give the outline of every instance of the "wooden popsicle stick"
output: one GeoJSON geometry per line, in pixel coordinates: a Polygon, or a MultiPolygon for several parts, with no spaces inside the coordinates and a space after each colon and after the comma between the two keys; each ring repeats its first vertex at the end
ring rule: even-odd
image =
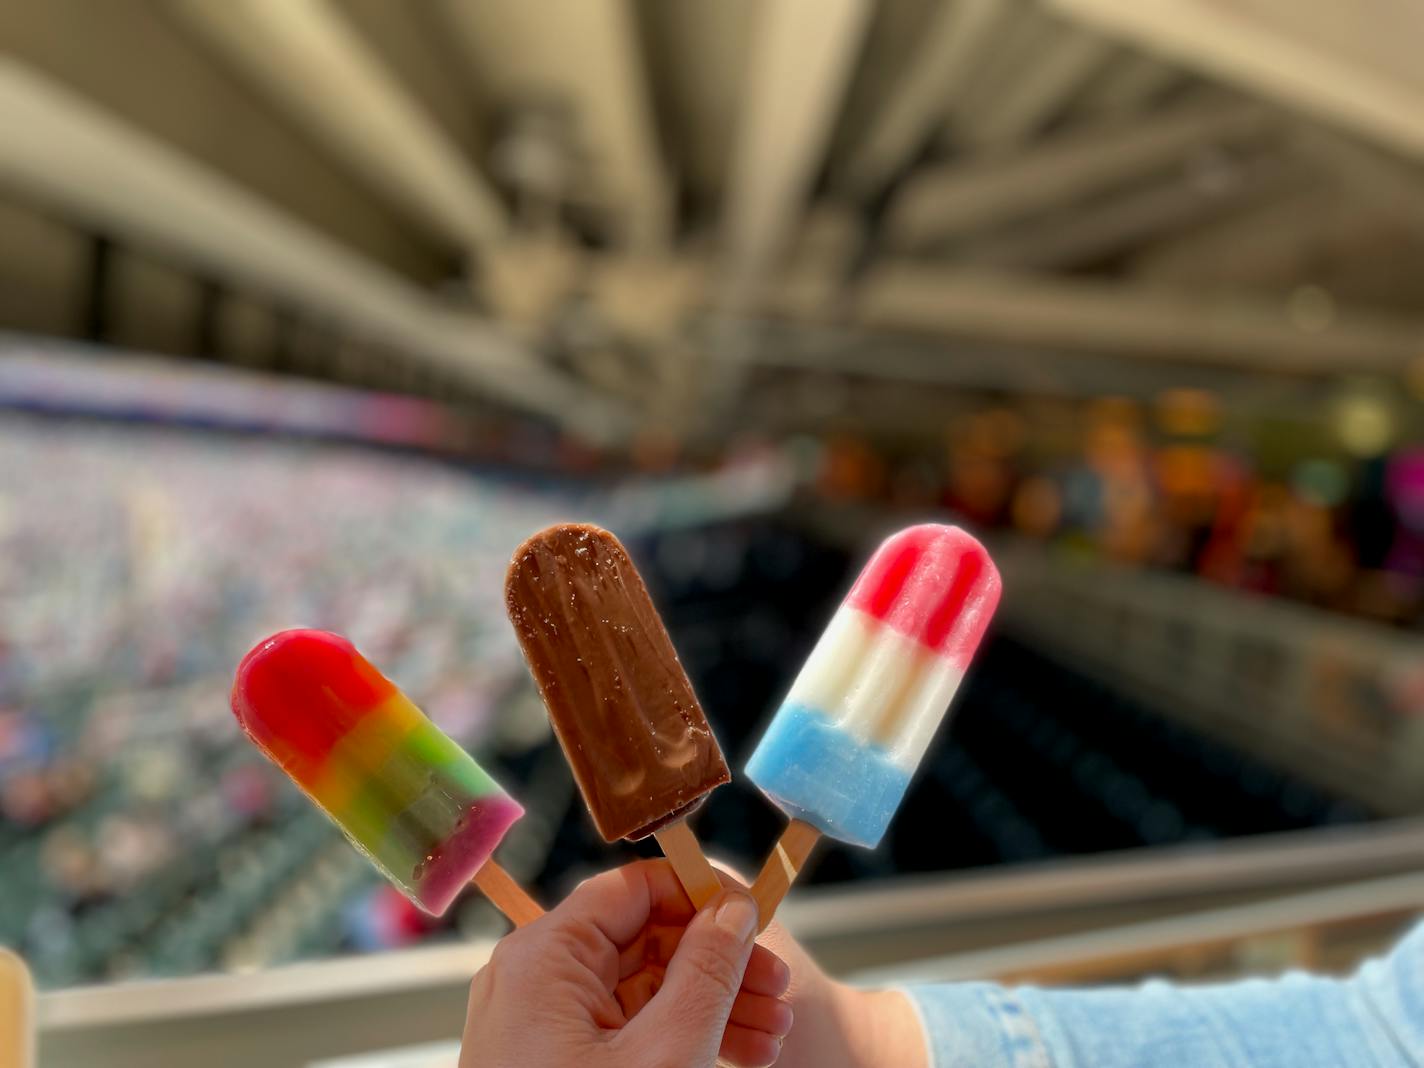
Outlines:
{"type": "Polygon", "coordinates": [[[751,888],[751,894],[759,908],[759,930],[764,930],[771,920],[779,904],[802,869],[821,835],[819,830],[807,823],[793,819],[784,831],[751,888]]]}
{"type": "Polygon", "coordinates": [[[654,832],[655,837],[695,908],[700,909],[722,891],[722,883],[706,858],[695,836],[684,820],[678,820],[654,832]]]}
{"type": "Polygon", "coordinates": [[[32,1068],[34,1056],[33,989],[28,971],[21,958],[0,946],[0,1068],[32,1068]]]}
{"type": "Polygon", "coordinates": [[[472,881],[497,908],[517,927],[522,927],[544,916],[544,910],[503,867],[490,858],[475,874],[472,881]]]}

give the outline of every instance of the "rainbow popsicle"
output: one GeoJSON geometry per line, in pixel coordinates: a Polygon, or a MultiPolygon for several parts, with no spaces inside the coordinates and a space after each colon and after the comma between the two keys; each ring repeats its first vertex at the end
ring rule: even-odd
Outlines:
{"type": "Polygon", "coordinates": [[[419,907],[435,915],[443,914],[463,887],[487,867],[495,871],[515,899],[503,900],[481,879],[481,886],[515,923],[527,922],[510,909],[537,908],[489,858],[523,810],[463,749],[452,741],[343,637],[318,630],[288,630],[260,642],[239,664],[232,693],[232,708],[245,733],[343,830],[349,840],[419,907]]]}
{"type": "Polygon", "coordinates": [[[964,676],[999,601],[999,573],[981,544],[957,527],[928,524],[909,528],[889,537],[874,554],[822,635],[749,762],[746,775],[794,820],[763,875],[778,880],[798,869],[820,833],[866,848],[878,845],[964,676]],[[788,837],[796,855],[785,855],[788,837]]]}

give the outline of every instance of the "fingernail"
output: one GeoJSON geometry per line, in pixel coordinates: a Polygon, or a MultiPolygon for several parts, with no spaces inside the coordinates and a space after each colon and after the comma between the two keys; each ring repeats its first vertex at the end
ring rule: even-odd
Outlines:
{"type": "Polygon", "coordinates": [[[742,893],[730,892],[718,909],[714,918],[717,925],[732,934],[741,942],[749,942],[755,934],[758,918],[758,909],[752,898],[742,893]]]}

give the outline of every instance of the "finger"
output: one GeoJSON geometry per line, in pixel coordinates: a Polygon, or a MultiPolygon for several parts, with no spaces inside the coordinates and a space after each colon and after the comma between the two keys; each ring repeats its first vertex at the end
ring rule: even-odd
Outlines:
{"type": "Polygon", "coordinates": [[[693,918],[697,911],[668,861],[660,858],[650,861],[646,876],[652,901],[652,910],[657,919],[671,925],[684,926],[693,918]]]}
{"type": "MultiPolygon", "coordinates": [[[[777,997],[750,993],[744,985],[734,1001],[729,1019],[733,1024],[782,1036],[789,1034],[794,1017],[790,1005],[777,997]]],[[[626,1017],[630,1019],[643,1009],[661,987],[664,976],[663,970],[653,967],[619,983],[615,991],[615,996],[626,1017]]]]}
{"type": "Polygon", "coordinates": [[[820,967],[777,921],[773,920],[758,937],[758,943],[783,961],[791,973],[791,983],[789,989],[793,992],[810,984],[814,985],[824,979],[820,967]]]}
{"type": "Polygon", "coordinates": [[[551,914],[569,922],[585,924],[598,931],[619,950],[634,942],[652,915],[654,904],[653,883],[662,879],[657,866],[643,860],[595,876],[581,883],[551,914]]]}
{"type": "Polygon", "coordinates": [[[661,986],[662,973],[647,971],[639,974],[618,985],[615,994],[626,1018],[631,1019],[645,1007],[661,986]]]}
{"type": "Polygon", "coordinates": [[[666,971],[661,989],[618,1038],[642,1050],[654,1041],[670,1063],[705,1063],[714,1058],[752,951],[757,921],[756,903],[744,892],[728,891],[712,901],[689,924],[666,971]]]}
{"type": "Polygon", "coordinates": [[[760,944],[753,949],[743,980],[742,991],[774,998],[781,997],[790,987],[792,976],[790,967],[770,950],[760,944]]]}
{"type": "MultiPolygon", "coordinates": [[[[672,958],[685,930],[685,925],[650,924],[628,945],[619,952],[620,979],[633,975],[648,964],[666,965],[672,958]]],[[[791,969],[771,950],[759,944],[753,948],[744,980],[744,989],[774,997],[783,994],[791,981],[791,969]]]]}
{"type": "Polygon", "coordinates": [[[620,978],[625,978],[635,973],[649,963],[665,966],[672,958],[685,929],[685,924],[670,925],[652,924],[645,928],[634,941],[623,949],[619,955],[620,978]]]}
{"type": "Polygon", "coordinates": [[[729,1025],[722,1039],[719,1052],[721,1059],[740,1068],[768,1068],[779,1058],[782,1047],[782,1039],[762,1031],[748,1029],[735,1025],[729,1025]]]}
{"type": "Polygon", "coordinates": [[[640,972],[650,958],[651,952],[649,947],[650,929],[646,928],[629,944],[621,948],[618,955],[619,959],[618,976],[619,982],[626,980],[640,972]]]}
{"type": "MultiPolygon", "coordinates": [[[[650,866],[645,873],[652,899],[652,910],[655,915],[669,922],[684,925],[691,920],[696,911],[671,866],[664,858],[647,862],[650,866]]],[[[726,868],[722,863],[712,861],[721,884],[730,888],[745,889],[750,885],[739,874],[726,868]]]]}
{"type": "MultiPolygon", "coordinates": [[[[619,979],[626,979],[650,965],[665,966],[672,958],[685,929],[683,925],[649,925],[619,954],[619,979]]],[[[789,987],[792,979],[791,968],[771,950],[759,944],[753,948],[743,981],[742,990],[772,997],[781,997],[789,987]]]]}
{"type": "MultiPolygon", "coordinates": [[[[659,931],[649,930],[623,953],[617,991],[618,1000],[630,1018],[642,1009],[660,986],[664,975],[666,963],[672,956],[684,929],[671,928],[659,931]]],[[[779,998],[787,992],[791,981],[791,972],[783,962],[761,946],[754,946],[738,996],[752,995],[772,999],[779,998]]]]}
{"type": "Polygon", "coordinates": [[[790,1033],[794,1017],[791,1005],[776,998],[748,994],[744,992],[735,999],[729,1019],[730,1024],[783,1038],[790,1033]]]}

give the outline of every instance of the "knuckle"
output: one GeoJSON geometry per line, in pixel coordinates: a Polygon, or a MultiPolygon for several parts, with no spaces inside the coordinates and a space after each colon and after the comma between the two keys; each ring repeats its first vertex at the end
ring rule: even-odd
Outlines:
{"type": "Polygon", "coordinates": [[[469,992],[468,1003],[473,1004],[481,1004],[487,999],[493,982],[491,962],[478,970],[473,977],[469,985],[469,992]]]}
{"type": "Polygon", "coordinates": [[[506,974],[518,971],[529,955],[523,951],[523,944],[518,932],[512,932],[497,942],[491,951],[485,970],[506,974]]]}
{"type": "Polygon", "coordinates": [[[507,968],[513,955],[513,950],[509,938],[505,938],[496,943],[490,954],[488,968],[501,969],[507,968]]]}
{"type": "Polygon", "coordinates": [[[568,958],[595,969],[607,952],[607,944],[600,932],[588,925],[573,923],[562,923],[552,929],[549,936],[549,941],[554,950],[568,958]]]}

